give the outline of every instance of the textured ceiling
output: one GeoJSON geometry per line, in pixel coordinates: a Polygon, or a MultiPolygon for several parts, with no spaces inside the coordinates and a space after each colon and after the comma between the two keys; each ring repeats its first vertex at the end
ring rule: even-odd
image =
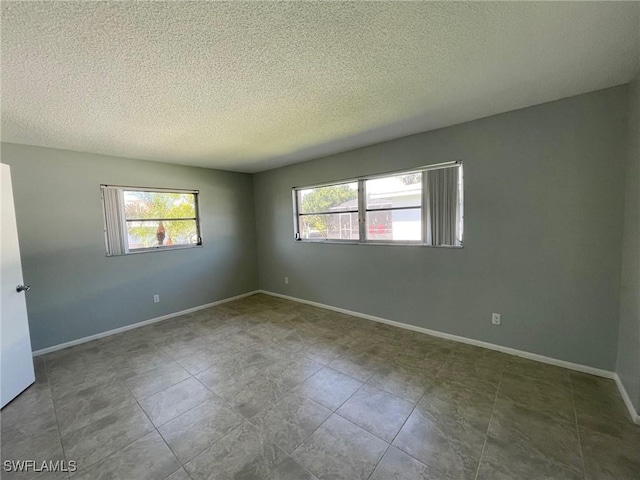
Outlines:
{"type": "Polygon", "coordinates": [[[2,131],[2,141],[241,171],[258,171],[627,82],[638,66],[639,3],[420,2],[300,3],[236,2],[2,2],[2,131]]]}

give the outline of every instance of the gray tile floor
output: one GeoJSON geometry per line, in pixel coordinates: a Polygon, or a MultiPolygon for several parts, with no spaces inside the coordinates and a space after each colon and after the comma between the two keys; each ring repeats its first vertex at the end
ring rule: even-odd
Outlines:
{"type": "MultiPolygon", "coordinates": [[[[37,382],[2,410],[2,460],[75,460],[79,468],[73,479],[179,480],[184,479],[369,479],[381,480],[400,479],[640,479],[640,429],[632,423],[612,381],[424,335],[264,295],[257,295],[36,358],[37,382]]],[[[1,478],[68,478],[66,474],[3,474],[1,478]]]]}

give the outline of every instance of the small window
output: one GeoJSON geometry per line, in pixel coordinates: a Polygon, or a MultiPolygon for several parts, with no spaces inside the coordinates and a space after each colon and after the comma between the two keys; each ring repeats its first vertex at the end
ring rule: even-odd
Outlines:
{"type": "Polygon", "coordinates": [[[336,184],[293,188],[294,210],[294,236],[297,241],[340,241],[350,243],[393,243],[436,246],[462,246],[463,223],[463,178],[461,162],[451,162],[444,164],[426,166],[415,170],[348,180],[336,184]]]}
{"type": "Polygon", "coordinates": [[[358,209],[358,182],[353,182],[297,190],[299,237],[305,239],[332,240],[357,240],[359,236],[358,209]]]}
{"type": "Polygon", "coordinates": [[[366,196],[366,241],[393,241],[422,242],[422,194],[422,172],[416,172],[407,174],[388,176],[364,181],[366,196]]]}
{"type": "Polygon", "coordinates": [[[202,244],[200,233],[198,210],[198,190],[151,189],[138,187],[120,187],[101,185],[104,209],[107,256],[190,247],[202,244]]]}

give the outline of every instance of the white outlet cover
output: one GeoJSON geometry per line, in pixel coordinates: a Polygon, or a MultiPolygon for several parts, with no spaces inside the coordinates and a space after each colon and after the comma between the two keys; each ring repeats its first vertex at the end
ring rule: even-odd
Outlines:
{"type": "Polygon", "coordinates": [[[497,325],[501,325],[501,314],[495,313],[493,313],[492,316],[492,324],[497,325]]]}

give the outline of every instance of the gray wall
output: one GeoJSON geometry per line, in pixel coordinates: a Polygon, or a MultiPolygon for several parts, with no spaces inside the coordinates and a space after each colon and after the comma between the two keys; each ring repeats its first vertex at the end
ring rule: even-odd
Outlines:
{"type": "Polygon", "coordinates": [[[631,84],[629,94],[629,122],[628,157],[626,175],[626,196],[625,207],[621,296],[619,340],[617,364],[617,371],[637,411],[640,412],[640,73],[631,84]]]}
{"type": "Polygon", "coordinates": [[[624,169],[627,135],[627,86],[621,86],[417,135],[254,175],[254,194],[258,236],[260,288],[411,324],[609,370],[615,369],[618,332],[624,193],[624,169]],[[394,246],[314,244],[293,241],[291,187],[459,159],[465,161],[465,249],[394,246]],[[491,312],[502,313],[502,327],[491,326],[491,312]],[[290,284],[285,286],[283,276],[289,276],[290,284]]]}
{"type": "Polygon", "coordinates": [[[33,349],[36,350],[254,290],[257,286],[257,265],[251,175],[156,163],[60,150],[2,143],[1,160],[11,166],[24,277],[33,289],[26,295],[33,349]],[[102,210],[99,187],[101,183],[120,185],[199,189],[203,247],[106,258],[105,253],[102,210]],[[160,294],[161,303],[153,304],[152,294],[160,294]]]}

